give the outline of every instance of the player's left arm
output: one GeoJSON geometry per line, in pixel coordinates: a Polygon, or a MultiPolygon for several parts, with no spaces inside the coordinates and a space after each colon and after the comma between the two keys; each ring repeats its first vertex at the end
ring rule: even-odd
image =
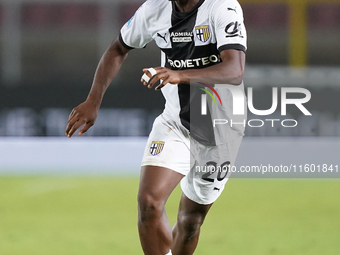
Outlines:
{"type": "MultiPolygon", "coordinates": [[[[167,84],[169,83],[172,84],[185,83],[190,84],[190,79],[198,79],[202,78],[206,79],[208,78],[222,81],[227,84],[237,85],[241,84],[243,77],[245,66],[245,54],[243,51],[231,49],[227,49],[220,52],[222,62],[213,66],[206,68],[201,69],[179,70],[171,70],[167,68],[163,67],[157,67],[153,68],[158,72],[156,73],[148,84],[143,78],[141,81],[143,84],[149,88],[152,88],[159,79],[163,81],[154,89],[159,90],[167,84]]],[[[151,75],[147,68],[143,69],[143,71],[146,74],[151,78],[151,75]]]]}

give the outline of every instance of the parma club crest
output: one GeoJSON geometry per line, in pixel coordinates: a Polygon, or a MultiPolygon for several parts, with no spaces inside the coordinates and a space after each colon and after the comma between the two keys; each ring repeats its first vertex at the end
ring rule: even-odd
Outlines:
{"type": "Polygon", "coordinates": [[[208,24],[203,26],[196,26],[195,29],[196,33],[196,37],[202,42],[206,42],[210,37],[210,33],[208,24]]]}
{"type": "Polygon", "coordinates": [[[164,142],[158,141],[153,141],[151,144],[150,149],[150,153],[154,156],[158,155],[163,150],[164,146],[164,142]]]}

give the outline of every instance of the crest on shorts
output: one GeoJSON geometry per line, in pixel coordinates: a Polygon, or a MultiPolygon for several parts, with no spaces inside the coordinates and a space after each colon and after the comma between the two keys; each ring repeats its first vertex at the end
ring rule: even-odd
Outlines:
{"type": "Polygon", "coordinates": [[[200,41],[205,42],[210,38],[210,34],[209,27],[208,25],[203,25],[205,26],[197,26],[195,27],[196,35],[196,36],[200,41]]]}
{"type": "Polygon", "coordinates": [[[154,156],[158,155],[163,150],[164,146],[164,142],[158,141],[153,141],[151,144],[150,149],[150,153],[154,156]]]}

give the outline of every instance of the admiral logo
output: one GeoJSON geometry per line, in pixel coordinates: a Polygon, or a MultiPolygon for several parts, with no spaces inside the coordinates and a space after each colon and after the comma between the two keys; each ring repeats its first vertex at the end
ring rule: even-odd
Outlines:
{"type": "Polygon", "coordinates": [[[193,40],[193,32],[171,32],[170,36],[173,43],[190,42],[194,41],[193,40]]]}

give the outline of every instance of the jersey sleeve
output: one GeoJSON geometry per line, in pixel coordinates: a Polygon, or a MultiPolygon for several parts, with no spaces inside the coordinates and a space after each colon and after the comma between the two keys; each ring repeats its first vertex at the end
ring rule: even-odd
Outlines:
{"type": "Polygon", "coordinates": [[[226,49],[233,49],[240,50],[246,52],[247,46],[247,36],[243,18],[243,12],[241,7],[236,0],[224,0],[222,1],[217,1],[212,11],[211,15],[214,26],[216,37],[217,43],[217,47],[220,52],[226,49]]]}
{"type": "Polygon", "coordinates": [[[123,46],[129,49],[138,48],[142,48],[146,46],[146,44],[150,42],[152,38],[149,34],[148,27],[148,23],[147,12],[148,2],[145,2],[135,13],[130,20],[126,22],[120,31],[119,39],[123,46]]]}

